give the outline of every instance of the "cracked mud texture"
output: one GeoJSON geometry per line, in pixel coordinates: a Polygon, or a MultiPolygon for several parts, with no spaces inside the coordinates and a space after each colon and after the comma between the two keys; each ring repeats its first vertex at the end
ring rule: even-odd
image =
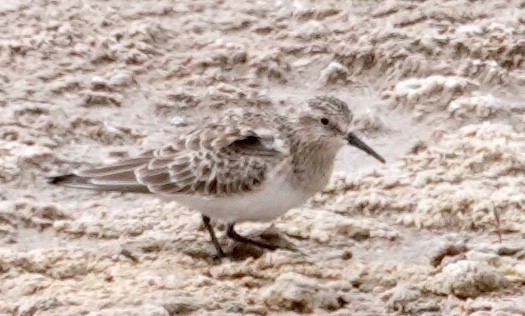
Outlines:
{"type": "Polygon", "coordinates": [[[12,0],[0,2],[0,300],[0,315],[289,315],[300,313],[327,315],[525,315],[525,175],[525,1],[517,1],[307,1],[139,1],[12,0]],[[201,120],[239,107],[281,111],[300,106],[309,97],[329,94],[348,102],[355,114],[355,129],[388,160],[385,166],[351,148],[341,152],[331,184],[301,209],[292,210],[271,224],[239,224],[239,233],[280,239],[297,249],[268,252],[226,242],[223,223],[215,223],[225,247],[235,254],[234,258],[217,263],[209,257],[214,253],[198,214],[179,205],[142,195],[103,193],[51,187],[44,178],[78,168],[112,162],[158,146],[172,134],[201,120]]]}

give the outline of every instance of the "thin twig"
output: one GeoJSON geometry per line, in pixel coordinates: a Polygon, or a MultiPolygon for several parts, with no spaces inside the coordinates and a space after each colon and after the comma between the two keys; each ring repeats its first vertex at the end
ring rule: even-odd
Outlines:
{"type": "Polygon", "coordinates": [[[496,232],[498,236],[499,242],[500,243],[502,243],[502,235],[501,224],[500,215],[497,209],[495,208],[494,207],[493,213],[495,218],[496,224],[496,232]]]}

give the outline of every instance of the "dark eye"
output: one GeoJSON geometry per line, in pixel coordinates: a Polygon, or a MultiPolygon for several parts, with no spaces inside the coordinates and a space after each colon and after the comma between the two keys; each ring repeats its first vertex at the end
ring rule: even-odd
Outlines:
{"type": "Polygon", "coordinates": [[[329,124],[329,120],[326,118],[321,118],[320,122],[324,125],[328,125],[329,124]]]}

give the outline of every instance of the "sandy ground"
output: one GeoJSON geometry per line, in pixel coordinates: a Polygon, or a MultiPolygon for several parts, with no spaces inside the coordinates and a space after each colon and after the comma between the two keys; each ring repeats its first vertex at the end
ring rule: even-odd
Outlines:
{"type": "Polygon", "coordinates": [[[298,313],[325,315],[525,315],[525,135],[525,34],[525,1],[245,1],[97,1],[9,0],[0,4],[0,315],[291,315],[298,313]],[[249,223],[238,226],[244,234],[279,233],[301,251],[250,252],[231,243],[228,247],[240,255],[220,263],[209,260],[213,250],[197,213],[147,196],[97,193],[48,186],[43,176],[63,173],[82,166],[114,161],[153,147],[186,124],[194,124],[202,114],[218,113],[233,106],[286,108],[300,106],[308,97],[329,94],[348,101],[356,115],[355,128],[389,161],[385,166],[351,149],[342,153],[331,185],[301,209],[291,211],[270,226],[249,223]]]}

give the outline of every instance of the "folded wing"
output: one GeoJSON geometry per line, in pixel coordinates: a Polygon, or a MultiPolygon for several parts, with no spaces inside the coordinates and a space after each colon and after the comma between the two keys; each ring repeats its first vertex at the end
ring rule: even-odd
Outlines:
{"type": "Polygon", "coordinates": [[[201,129],[196,129],[178,138],[166,145],[154,151],[150,151],[138,157],[98,168],[80,171],[72,174],[49,178],[50,183],[80,188],[107,191],[153,193],[168,195],[181,194],[197,194],[207,196],[221,196],[241,193],[253,190],[263,183],[271,169],[281,161],[288,153],[288,144],[280,138],[276,131],[263,128],[253,128],[234,126],[216,125],[201,129]]]}
{"type": "Polygon", "coordinates": [[[278,134],[268,130],[220,126],[216,128],[190,134],[178,144],[171,144],[156,151],[155,156],[149,163],[137,169],[135,173],[138,181],[148,187],[151,192],[168,195],[177,194],[197,194],[207,196],[222,196],[242,193],[255,189],[264,182],[270,170],[284,158],[288,149],[284,142],[278,138],[278,134]]]}

